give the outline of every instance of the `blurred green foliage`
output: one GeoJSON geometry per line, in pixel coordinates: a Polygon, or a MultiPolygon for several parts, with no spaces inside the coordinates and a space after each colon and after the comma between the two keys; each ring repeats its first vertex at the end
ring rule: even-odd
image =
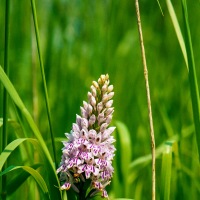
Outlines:
{"type": "MultiPolygon", "coordinates": [[[[150,140],[147,105],[145,88],[136,20],[134,1],[106,0],[76,0],[72,1],[66,0],[41,0],[36,3],[41,45],[50,103],[53,127],[55,137],[63,137],[65,132],[70,132],[72,124],[75,120],[75,113],[79,114],[82,101],[87,99],[86,95],[91,82],[96,79],[102,74],[108,73],[115,92],[114,102],[115,110],[114,118],[124,123],[128,128],[131,140],[132,160],[150,153],[150,140]]],[[[199,168],[193,132],[190,128],[193,124],[191,104],[187,70],[172,24],[165,2],[160,2],[164,15],[160,11],[156,1],[141,0],[140,5],[141,15],[149,76],[156,145],[158,146],[173,135],[178,135],[181,139],[178,143],[177,159],[174,165],[180,167],[177,162],[183,163],[183,167],[172,170],[172,174],[182,169],[181,180],[179,175],[174,176],[173,181],[177,183],[176,187],[172,184],[172,199],[179,199],[180,195],[184,195],[181,199],[191,199],[190,190],[194,200],[200,193],[199,178],[193,170],[199,168]]],[[[10,17],[9,76],[24,102],[32,114],[42,133],[45,140],[49,140],[49,128],[47,118],[37,51],[31,11],[30,2],[25,0],[10,1],[10,17]]],[[[136,170],[137,174],[132,189],[127,197],[138,199],[150,199],[151,187],[151,165],[136,170]]],[[[200,71],[199,42],[200,28],[197,24],[200,14],[200,6],[199,2],[188,1],[188,11],[198,78],[200,78],[200,71]]],[[[4,48],[4,28],[5,0],[0,2],[0,65],[3,66],[4,48]]],[[[172,1],[182,29],[182,20],[181,1],[172,1]]],[[[158,190],[159,186],[161,166],[161,160],[157,159],[158,190]]],[[[57,145],[57,154],[60,159],[62,145],[59,141],[57,145]]],[[[2,116],[2,94],[0,100],[0,116],[2,116]]],[[[14,118],[14,111],[10,109],[10,118],[14,118]]]]}

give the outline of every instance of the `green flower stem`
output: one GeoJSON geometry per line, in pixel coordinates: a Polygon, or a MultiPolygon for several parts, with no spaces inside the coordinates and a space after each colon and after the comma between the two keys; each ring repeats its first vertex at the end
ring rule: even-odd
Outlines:
{"type": "Polygon", "coordinates": [[[41,51],[39,37],[39,31],[38,27],[37,18],[35,2],[34,0],[31,0],[31,4],[33,17],[34,25],[36,36],[37,46],[39,59],[41,72],[42,76],[43,84],[45,95],[45,101],[47,112],[48,119],[49,123],[51,138],[52,145],[53,151],[53,155],[55,164],[55,166],[57,162],[56,155],[55,143],[53,133],[51,119],[50,108],[49,106],[48,95],[46,81],[45,77],[44,68],[43,64],[41,51]]]}
{"type": "MultiPolygon", "coordinates": [[[[9,12],[10,2],[11,1],[7,0],[5,6],[5,39],[4,56],[4,71],[7,75],[9,71],[9,64],[8,59],[9,51],[9,26],[10,22],[9,17],[9,12]]],[[[7,144],[7,126],[8,102],[8,97],[7,92],[5,87],[4,86],[3,93],[3,131],[1,140],[2,142],[1,149],[1,153],[7,144]]],[[[6,200],[6,177],[7,179],[6,175],[4,175],[1,180],[2,181],[1,186],[1,196],[2,200],[6,200]]],[[[7,166],[6,163],[5,163],[2,170],[6,169],[7,166]]]]}

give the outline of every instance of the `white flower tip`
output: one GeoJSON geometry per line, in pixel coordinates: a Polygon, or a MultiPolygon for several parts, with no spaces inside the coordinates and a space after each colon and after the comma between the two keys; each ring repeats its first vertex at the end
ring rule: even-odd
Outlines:
{"type": "Polygon", "coordinates": [[[113,100],[109,100],[106,104],[106,106],[105,104],[106,108],[110,108],[112,106],[113,102],[113,100]]]}
{"type": "Polygon", "coordinates": [[[109,85],[107,90],[108,92],[112,92],[114,88],[113,85],[109,85]]]}
{"type": "Polygon", "coordinates": [[[88,98],[90,99],[92,97],[92,93],[90,92],[88,92],[88,98]]]}
{"type": "Polygon", "coordinates": [[[99,86],[97,82],[95,81],[92,82],[93,85],[96,89],[100,87],[99,86]]]}
{"type": "Polygon", "coordinates": [[[91,105],[94,107],[96,106],[96,100],[94,96],[92,96],[90,100],[91,105]]]}
{"type": "Polygon", "coordinates": [[[102,87],[102,91],[104,94],[107,90],[107,85],[105,83],[102,87]]]}

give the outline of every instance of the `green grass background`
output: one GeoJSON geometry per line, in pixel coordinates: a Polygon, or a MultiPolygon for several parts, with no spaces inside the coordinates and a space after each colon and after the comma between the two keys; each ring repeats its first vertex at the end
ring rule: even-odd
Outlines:
{"type": "MultiPolygon", "coordinates": [[[[76,115],[80,113],[80,108],[83,100],[87,100],[87,93],[92,81],[98,79],[101,74],[108,73],[115,92],[114,103],[115,110],[114,119],[119,128],[115,135],[118,140],[116,144],[117,148],[115,176],[109,190],[111,198],[151,199],[151,169],[150,160],[146,159],[130,168],[130,163],[151,153],[151,149],[146,95],[138,36],[134,1],[126,0],[122,1],[118,0],[76,0],[72,1],[66,0],[42,0],[36,2],[37,14],[41,46],[51,111],[53,132],[56,138],[64,137],[64,133],[70,131],[76,115]],[[130,149],[129,157],[123,150],[127,144],[130,149]],[[129,140],[125,144],[121,142],[123,137],[129,140]],[[123,136],[124,127],[126,132],[123,136]],[[127,165],[123,164],[127,161],[127,165]]],[[[160,145],[170,138],[176,136],[173,153],[170,199],[198,199],[200,191],[199,161],[194,131],[193,118],[187,67],[186,66],[182,54],[165,2],[160,2],[164,15],[163,16],[156,1],[141,0],[140,4],[141,16],[149,76],[156,146],[160,145]]],[[[50,135],[38,58],[35,36],[32,18],[30,2],[25,0],[10,1],[9,77],[29,111],[32,115],[51,151],[50,135]]],[[[188,11],[198,80],[200,76],[200,45],[199,41],[200,29],[197,22],[200,18],[200,1],[193,2],[188,0],[188,11]]],[[[5,1],[0,1],[0,65],[4,66],[4,27],[5,1]]],[[[162,156],[158,156],[156,161],[157,189],[158,199],[160,194],[162,156]]],[[[184,31],[182,14],[181,1],[172,1],[182,30],[184,31]]],[[[62,145],[59,139],[56,139],[56,151],[59,165],[62,145]]],[[[9,119],[16,119],[16,115],[10,99],[9,102],[9,119]]],[[[16,128],[9,127],[8,143],[17,138],[13,132],[16,128]]],[[[11,157],[8,163],[19,165],[18,151],[15,156],[11,157]]],[[[0,95],[0,116],[2,117],[3,99],[0,95]]],[[[12,199],[20,194],[20,188],[18,192],[13,193],[12,199]]]]}

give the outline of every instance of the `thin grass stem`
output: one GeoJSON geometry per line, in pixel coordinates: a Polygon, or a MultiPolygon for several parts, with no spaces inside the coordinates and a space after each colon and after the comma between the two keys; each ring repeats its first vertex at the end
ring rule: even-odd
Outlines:
{"type": "MultiPolygon", "coordinates": [[[[8,76],[9,72],[9,31],[10,21],[9,16],[10,0],[7,0],[5,6],[5,37],[4,56],[4,71],[8,76]]],[[[1,150],[2,152],[7,145],[7,127],[8,109],[8,96],[5,86],[3,89],[3,121],[2,140],[2,148],[1,150]]],[[[2,200],[6,200],[7,193],[6,189],[7,177],[8,176],[4,175],[1,180],[2,181],[1,186],[1,196],[2,200]]],[[[5,163],[2,169],[2,170],[6,169],[7,165],[6,163],[5,163]]]]}
{"type": "Polygon", "coordinates": [[[50,133],[52,145],[53,151],[53,155],[55,164],[55,166],[57,162],[56,155],[55,143],[54,139],[52,126],[51,119],[50,109],[49,105],[48,96],[47,88],[45,76],[43,63],[42,59],[42,55],[40,45],[39,32],[37,20],[37,16],[35,2],[34,0],[31,0],[31,5],[33,17],[35,31],[36,37],[37,47],[39,59],[40,66],[42,77],[43,85],[45,96],[45,102],[47,111],[48,121],[49,121],[50,133]]]}
{"type": "Polygon", "coordinates": [[[148,72],[146,60],[144,44],[143,39],[142,29],[140,15],[139,5],[138,0],[135,1],[136,11],[137,21],[138,27],[139,37],[141,49],[142,59],[144,70],[144,74],[146,90],[147,100],[149,117],[150,129],[151,144],[152,158],[152,200],[155,200],[156,198],[156,193],[155,189],[156,185],[155,166],[155,160],[156,156],[155,151],[155,142],[154,131],[152,113],[151,104],[150,91],[148,77],[148,72]]]}

